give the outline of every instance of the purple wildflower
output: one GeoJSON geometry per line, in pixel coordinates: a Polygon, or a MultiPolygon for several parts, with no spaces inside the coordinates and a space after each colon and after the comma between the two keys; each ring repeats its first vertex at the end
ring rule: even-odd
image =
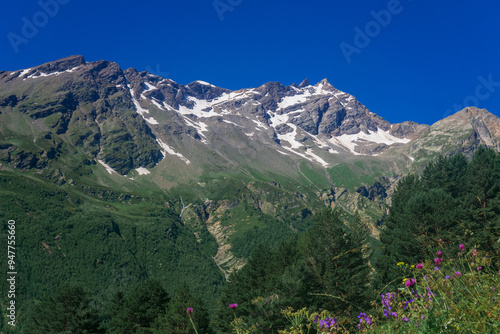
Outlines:
{"type": "Polygon", "coordinates": [[[230,303],[229,308],[233,309],[239,306],[238,305],[238,304],[233,303],[235,304],[231,304],[230,303]]]}
{"type": "Polygon", "coordinates": [[[410,278],[412,279],[407,279],[405,282],[405,286],[408,287],[413,286],[416,282],[414,278],[410,278]]]}
{"type": "Polygon", "coordinates": [[[187,315],[191,315],[193,312],[193,308],[189,307],[186,309],[186,311],[187,315]]]}

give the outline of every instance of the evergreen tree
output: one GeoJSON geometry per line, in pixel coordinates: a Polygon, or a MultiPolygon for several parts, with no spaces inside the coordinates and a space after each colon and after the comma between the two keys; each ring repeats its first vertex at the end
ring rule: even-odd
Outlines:
{"type": "Polygon", "coordinates": [[[312,280],[310,284],[311,292],[315,297],[311,306],[321,309],[326,309],[333,312],[338,316],[349,318],[355,313],[367,309],[370,298],[369,286],[370,282],[370,270],[365,252],[365,244],[358,244],[366,241],[362,231],[348,231],[342,219],[340,210],[326,209],[315,216],[315,224],[306,234],[303,239],[302,244],[306,265],[312,275],[312,280]]]}
{"type": "Polygon", "coordinates": [[[164,333],[187,334],[195,334],[195,333],[190,320],[187,314],[187,309],[192,307],[193,311],[191,317],[199,334],[200,333],[209,334],[213,332],[210,326],[209,315],[201,299],[192,296],[188,286],[185,282],[177,291],[175,296],[169,303],[165,313],[159,315],[155,322],[153,333],[163,334],[164,333]]]}
{"type": "Polygon", "coordinates": [[[392,204],[387,218],[384,223],[380,236],[383,252],[375,264],[377,270],[376,281],[379,288],[396,283],[407,274],[395,265],[399,262],[414,264],[425,258],[433,256],[437,249],[446,252],[455,253],[459,244],[463,243],[490,252],[492,256],[500,256],[500,182],[500,156],[491,150],[480,147],[469,162],[463,155],[456,155],[446,158],[441,158],[427,166],[420,177],[413,175],[404,178],[400,181],[392,199],[392,204]]]}
{"type": "Polygon", "coordinates": [[[56,333],[87,334],[104,333],[104,331],[100,326],[98,310],[94,304],[90,295],[82,286],[76,285],[68,285],[60,288],[54,295],[46,301],[40,303],[33,308],[27,324],[25,327],[25,332],[30,333],[56,333]]]}
{"type": "Polygon", "coordinates": [[[135,333],[152,333],[151,327],[158,315],[164,312],[169,301],[169,297],[159,281],[152,279],[148,279],[139,285],[129,294],[124,297],[121,293],[117,293],[114,298],[114,305],[111,309],[111,318],[109,322],[108,328],[108,333],[118,333],[122,334],[135,333]]]}
{"type": "Polygon", "coordinates": [[[215,324],[219,332],[231,332],[230,324],[236,316],[244,320],[247,325],[253,326],[264,333],[272,332],[284,328],[285,322],[279,311],[289,306],[296,308],[304,307],[307,294],[307,285],[303,284],[306,278],[302,257],[297,246],[299,238],[294,237],[282,242],[276,249],[266,244],[260,245],[252,252],[247,264],[238,272],[230,276],[230,281],[223,290],[218,302],[219,307],[216,313],[215,324]],[[230,304],[238,304],[238,308],[232,309],[228,308],[230,304]]]}

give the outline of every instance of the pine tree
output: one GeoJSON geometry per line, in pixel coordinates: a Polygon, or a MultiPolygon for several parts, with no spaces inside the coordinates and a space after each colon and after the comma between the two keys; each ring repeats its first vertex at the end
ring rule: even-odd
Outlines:
{"type": "Polygon", "coordinates": [[[151,327],[158,315],[164,312],[169,301],[169,297],[158,280],[148,279],[139,285],[127,295],[124,297],[117,294],[114,299],[116,305],[112,310],[112,316],[108,326],[108,332],[124,334],[131,333],[152,333],[151,327]]]}
{"type": "Polygon", "coordinates": [[[404,178],[400,181],[392,199],[392,204],[387,218],[384,223],[380,236],[383,252],[375,264],[377,270],[376,281],[379,288],[397,281],[408,273],[403,272],[395,265],[399,262],[414,264],[423,259],[434,255],[437,249],[446,252],[455,253],[459,244],[463,243],[480,248],[494,256],[500,256],[500,182],[500,155],[491,150],[479,147],[469,163],[463,155],[456,155],[446,158],[442,157],[425,168],[420,178],[413,175],[404,178]]]}
{"type": "Polygon", "coordinates": [[[351,317],[353,313],[365,310],[369,302],[370,269],[368,265],[368,259],[364,256],[365,250],[365,245],[358,242],[364,242],[363,232],[357,231],[347,231],[341,216],[341,210],[326,209],[315,216],[315,225],[305,234],[302,245],[306,263],[315,280],[311,283],[312,293],[317,295],[314,301],[314,307],[330,310],[339,316],[351,317]]]}
{"type": "Polygon", "coordinates": [[[187,314],[187,309],[192,307],[193,311],[191,317],[199,334],[200,333],[209,334],[213,332],[210,326],[209,315],[201,299],[194,296],[193,297],[188,286],[185,282],[177,291],[175,296],[169,303],[165,313],[159,315],[155,322],[153,333],[164,334],[164,333],[187,334],[195,334],[192,324],[187,314]]]}
{"type": "Polygon", "coordinates": [[[79,285],[67,285],[58,289],[53,296],[37,305],[32,310],[29,320],[25,328],[25,332],[30,333],[67,333],[86,334],[105,333],[100,324],[98,311],[88,291],[79,285]]]}

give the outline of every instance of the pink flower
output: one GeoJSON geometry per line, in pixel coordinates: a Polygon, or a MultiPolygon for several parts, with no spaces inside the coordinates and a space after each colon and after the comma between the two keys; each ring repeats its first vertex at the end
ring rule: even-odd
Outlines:
{"type": "Polygon", "coordinates": [[[437,254],[438,258],[442,258],[442,251],[438,251],[437,254]]]}
{"type": "Polygon", "coordinates": [[[409,287],[414,285],[416,282],[414,278],[410,278],[412,279],[407,279],[405,282],[405,286],[409,287]]]}
{"type": "Polygon", "coordinates": [[[465,245],[464,244],[460,244],[459,249],[460,247],[461,252],[462,251],[465,249],[465,245]]]}
{"type": "Polygon", "coordinates": [[[461,276],[461,272],[459,271],[455,271],[455,275],[457,276],[461,276]]]}
{"type": "Polygon", "coordinates": [[[236,304],[231,304],[230,303],[229,308],[233,309],[239,306],[236,304]]]}
{"type": "Polygon", "coordinates": [[[186,311],[187,315],[191,315],[193,312],[193,308],[189,307],[186,309],[186,311]]]}
{"type": "Polygon", "coordinates": [[[472,253],[473,256],[477,256],[477,251],[475,248],[472,253]]]}
{"type": "Polygon", "coordinates": [[[439,258],[435,258],[434,261],[436,266],[439,266],[443,261],[443,259],[439,258]]]}
{"type": "Polygon", "coordinates": [[[481,271],[482,269],[482,268],[480,265],[478,268],[477,266],[477,271],[481,271]]]}
{"type": "Polygon", "coordinates": [[[442,242],[442,239],[437,240],[440,242],[442,242]]]}
{"type": "Polygon", "coordinates": [[[423,268],[423,263],[420,263],[416,265],[416,268],[420,270],[423,268]]]}

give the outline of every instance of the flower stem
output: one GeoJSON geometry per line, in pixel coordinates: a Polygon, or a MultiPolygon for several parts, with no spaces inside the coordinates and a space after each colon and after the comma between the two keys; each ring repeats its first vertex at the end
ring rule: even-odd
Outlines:
{"type": "Polygon", "coordinates": [[[190,315],[189,318],[193,327],[193,328],[196,333],[197,334],[198,334],[197,330],[193,321],[190,315]]]}

